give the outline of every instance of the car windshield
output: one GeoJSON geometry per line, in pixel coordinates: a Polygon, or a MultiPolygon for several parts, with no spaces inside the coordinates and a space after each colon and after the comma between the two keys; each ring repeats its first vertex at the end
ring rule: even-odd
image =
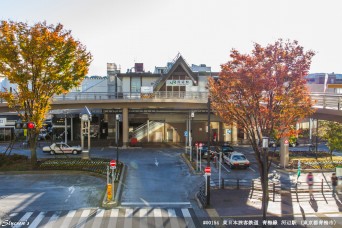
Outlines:
{"type": "Polygon", "coordinates": [[[234,160],[246,160],[246,157],[243,155],[235,155],[231,158],[234,160]]]}

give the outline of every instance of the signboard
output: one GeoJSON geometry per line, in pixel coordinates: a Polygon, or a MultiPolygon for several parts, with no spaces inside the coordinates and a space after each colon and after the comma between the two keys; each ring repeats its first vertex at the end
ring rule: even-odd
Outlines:
{"type": "Polygon", "coordinates": [[[143,94],[145,94],[148,93],[146,94],[153,93],[153,87],[151,86],[141,86],[141,93],[143,94]]]}
{"type": "Polygon", "coordinates": [[[203,144],[202,143],[199,143],[199,148],[201,151],[203,144]]]}
{"type": "Polygon", "coordinates": [[[207,175],[211,175],[211,167],[207,166],[206,168],[205,166],[205,174],[207,175]]]}
{"type": "Polygon", "coordinates": [[[188,131],[184,131],[184,136],[187,137],[188,135],[188,131]]]}
{"type": "Polygon", "coordinates": [[[0,118],[0,126],[5,126],[6,124],[7,119],[5,118],[0,118]]]}
{"type": "Polygon", "coordinates": [[[191,86],[193,85],[192,80],[166,80],[166,86],[191,86]]]}
{"type": "Polygon", "coordinates": [[[231,129],[226,129],[226,134],[231,134],[231,129]]]}
{"type": "Polygon", "coordinates": [[[111,160],[110,163],[110,167],[111,169],[115,169],[116,167],[116,160],[111,160]]]}

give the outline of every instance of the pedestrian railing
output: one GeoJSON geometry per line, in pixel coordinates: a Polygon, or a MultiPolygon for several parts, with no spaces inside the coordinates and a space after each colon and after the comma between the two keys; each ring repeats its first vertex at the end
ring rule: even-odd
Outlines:
{"type": "Polygon", "coordinates": [[[206,207],[207,205],[207,197],[205,193],[206,193],[206,185],[204,181],[200,186],[197,195],[198,200],[199,200],[203,207],[206,207]]]}

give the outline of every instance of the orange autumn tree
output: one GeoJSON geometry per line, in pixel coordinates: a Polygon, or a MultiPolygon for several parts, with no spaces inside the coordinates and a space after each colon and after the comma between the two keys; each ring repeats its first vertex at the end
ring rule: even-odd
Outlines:
{"type": "Polygon", "coordinates": [[[242,54],[238,51],[234,49],[230,53],[231,60],[221,66],[221,71],[218,80],[209,79],[209,90],[211,98],[213,110],[228,124],[236,124],[243,129],[255,153],[262,184],[263,194],[262,203],[263,217],[265,220],[267,211],[268,199],[268,175],[269,167],[266,155],[265,157],[261,146],[262,138],[270,136],[272,132],[278,132],[279,135],[286,135],[291,126],[303,118],[313,113],[313,104],[306,86],[306,81],[305,77],[308,73],[314,52],[310,51],[304,52],[303,47],[299,46],[297,41],[290,42],[279,39],[274,44],[270,44],[264,47],[259,44],[255,43],[254,48],[250,54],[242,54]]]}
{"type": "Polygon", "coordinates": [[[81,43],[73,38],[70,31],[63,29],[62,24],[52,25],[47,25],[46,22],[41,23],[37,23],[30,27],[27,23],[8,21],[1,21],[0,26],[0,74],[8,78],[9,82],[15,84],[16,88],[9,91],[1,92],[0,96],[8,102],[8,107],[16,110],[24,121],[34,122],[36,126],[35,129],[28,131],[28,137],[31,153],[31,160],[34,165],[37,161],[36,148],[37,137],[45,119],[45,117],[50,108],[51,100],[52,96],[67,92],[72,88],[80,84],[87,73],[92,59],[91,55],[81,43]]]}

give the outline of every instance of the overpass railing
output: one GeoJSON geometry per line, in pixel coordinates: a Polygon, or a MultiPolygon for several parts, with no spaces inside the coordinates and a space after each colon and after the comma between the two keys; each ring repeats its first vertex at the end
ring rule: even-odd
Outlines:
{"type": "Polygon", "coordinates": [[[336,94],[318,93],[312,93],[310,94],[312,98],[312,99],[316,101],[316,104],[314,105],[316,108],[331,109],[338,110],[342,110],[342,94],[336,94]]]}
{"type": "Polygon", "coordinates": [[[126,100],[130,100],[153,99],[179,99],[202,100],[207,100],[208,96],[208,92],[196,92],[176,91],[162,92],[158,91],[158,92],[151,93],[129,92],[110,93],[102,92],[73,92],[66,94],[55,96],[53,98],[54,101],[63,101],[86,100],[119,100],[117,99],[126,100]]]}

